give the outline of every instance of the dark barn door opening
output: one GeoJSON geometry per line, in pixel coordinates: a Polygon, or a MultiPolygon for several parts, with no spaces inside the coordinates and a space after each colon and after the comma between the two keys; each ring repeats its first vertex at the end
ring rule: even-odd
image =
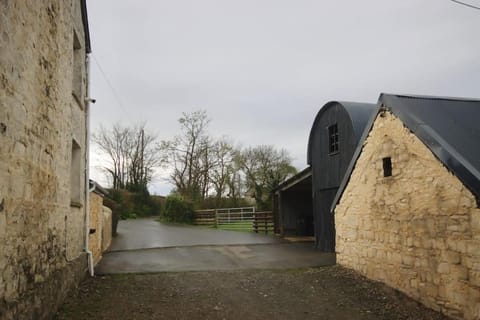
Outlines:
{"type": "Polygon", "coordinates": [[[315,224],[316,228],[315,232],[316,238],[316,247],[322,251],[327,252],[335,252],[335,226],[334,215],[330,211],[330,207],[335,197],[338,188],[332,188],[315,192],[314,198],[315,214],[315,224]]]}
{"type": "Polygon", "coordinates": [[[282,206],[283,228],[284,226],[283,232],[284,236],[314,236],[313,215],[313,208],[312,204],[311,187],[310,190],[290,190],[282,192],[281,196],[282,206]]]}
{"type": "Polygon", "coordinates": [[[275,192],[274,203],[275,212],[278,218],[277,222],[279,226],[280,235],[288,237],[314,237],[314,231],[313,205],[312,196],[312,186],[311,171],[309,167],[278,186],[275,192]]]}

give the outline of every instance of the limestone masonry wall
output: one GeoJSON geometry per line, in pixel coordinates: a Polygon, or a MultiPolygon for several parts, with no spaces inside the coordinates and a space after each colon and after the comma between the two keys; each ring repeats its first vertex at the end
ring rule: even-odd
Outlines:
{"type": "Polygon", "coordinates": [[[92,252],[95,266],[101,259],[103,253],[110,246],[112,234],[112,213],[110,209],[103,206],[103,196],[95,192],[90,192],[90,216],[89,218],[90,224],[89,228],[95,230],[95,232],[89,235],[89,248],[92,252]]]}
{"type": "Polygon", "coordinates": [[[83,97],[86,91],[87,81],[85,55],[84,31],[81,16],[80,0],[46,0],[38,1],[16,0],[1,0],[0,5],[0,319],[47,319],[62,301],[68,290],[86,270],[86,259],[83,253],[85,229],[84,223],[85,215],[85,109],[83,97]],[[72,166],[72,151],[74,144],[78,161],[72,166]],[[76,96],[72,95],[74,83],[77,87],[76,96]],[[73,201],[72,184],[77,195],[73,201]]]}
{"type": "Polygon", "coordinates": [[[96,232],[89,234],[89,248],[93,255],[93,260],[95,265],[99,262],[102,256],[102,233],[103,211],[103,197],[97,193],[91,192],[90,195],[90,209],[89,226],[90,230],[94,229],[96,232]]]}
{"type": "Polygon", "coordinates": [[[456,318],[480,319],[480,210],[472,193],[452,174],[443,165],[421,141],[405,127],[401,121],[387,112],[378,116],[357,162],[340,202],[335,209],[337,263],[359,271],[370,278],[382,281],[416,299],[429,307],[456,318]],[[392,177],[383,177],[383,157],[391,157],[392,167],[392,177]]]}
{"type": "Polygon", "coordinates": [[[113,222],[112,211],[109,207],[103,206],[103,213],[102,234],[102,252],[104,252],[109,249],[112,239],[112,224],[113,222]]]}

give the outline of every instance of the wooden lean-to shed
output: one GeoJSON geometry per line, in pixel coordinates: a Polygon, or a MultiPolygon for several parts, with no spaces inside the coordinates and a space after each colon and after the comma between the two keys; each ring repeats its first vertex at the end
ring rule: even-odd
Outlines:
{"type": "Polygon", "coordinates": [[[336,194],[354,154],[356,148],[368,122],[375,111],[375,104],[351,102],[342,102],[332,101],[324,105],[317,114],[313,123],[308,143],[308,150],[307,161],[311,168],[311,176],[312,186],[311,193],[313,204],[313,216],[315,240],[315,246],[322,251],[329,252],[335,252],[335,232],[334,217],[330,210],[336,194]]]}
{"type": "Polygon", "coordinates": [[[306,168],[294,176],[286,180],[275,188],[274,193],[275,228],[275,232],[280,234],[285,237],[310,237],[314,236],[313,210],[312,205],[312,190],[311,167],[306,168]]]}

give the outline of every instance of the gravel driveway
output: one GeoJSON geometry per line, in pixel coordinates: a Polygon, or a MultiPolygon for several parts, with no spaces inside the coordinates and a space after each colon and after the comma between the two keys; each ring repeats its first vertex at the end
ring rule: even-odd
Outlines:
{"type": "Polygon", "coordinates": [[[422,306],[404,295],[379,283],[370,281],[355,273],[337,266],[313,268],[280,270],[244,270],[228,272],[188,272],[120,275],[91,278],[84,282],[77,294],[69,298],[57,316],[57,320],[98,319],[190,319],[226,319],[235,320],[264,319],[323,319],[327,320],[374,319],[397,320],[401,319],[422,320],[438,320],[447,318],[422,306]]]}
{"type": "Polygon", "coordinates": [[[55,318],[59,320],[96,319],[186,319],[190,320],[223,319],[239,320],[260,319],[324,319],[328,320],[373,319],[397,320],[401,319],[422,320],[449,319],[429,309],[402,294],[380,283],[371,281],[350,270],[334,265],[335,256],[321,253],[313,249],[312,244],[291,244],[272,236],[161,224],[153,219],[130,220],[120,223],[119,234],[112,246],[113,251],[105,255],[97,271],[102,270],[109,274],[86,279],[78,290],[69,297],[55,318]]]}

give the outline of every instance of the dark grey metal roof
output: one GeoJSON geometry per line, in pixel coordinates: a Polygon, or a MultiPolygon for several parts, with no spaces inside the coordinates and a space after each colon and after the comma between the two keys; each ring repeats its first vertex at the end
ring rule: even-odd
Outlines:
{"type": "Polygon", "coordinates": [[[91,179],[89,179],[89,187],[90,191],[94,186],[94,188],[92,192],[99,194],[103,196],[107,196],[109,193],[108,191],[95,181],[91,179]]]}
{"type": "Polygon", "coordinates": [[[295,175],[285,180],[273,189],[273,193],[274,192],[281,190],[282,191],[289,188],[298,183],[300,183],[311,176],[312,175],[311,168],[309,165],[308,167],[299,172],[295,175]]]}
{"type": "Polygon", "coordinates": [[[369,121],[362,136],[345,176],[339,189],[331,209],[333,211],[345,188],[364,143],[372,127],[376,117],[381,108],[385,108],[399,118],[404,124],[409,129],[432,151],[439,160],[469,188],[476,197],[480,199],[480,100],[464,98],[385,94],[383,92],[379,98],[376,111],[369,121]]]}
{"type": "Polygon", "coordinates": [[[311,166],[311,150],[312,136],[315,132],[318,121],[321,117],[324,112],[329,108],[335,105],[339,105],[343,107],[348,113],[350,117],[354,131],[356,142],[358,143],[364,130],[367,123],[371,115],[375,110],[376,106],[374,105],[376,104],[355,102],[341,101],[330,101],[323,106],[319,111],[316,116],[312,126],[309,137],[307,153],[307,163],[311,166]]]}

